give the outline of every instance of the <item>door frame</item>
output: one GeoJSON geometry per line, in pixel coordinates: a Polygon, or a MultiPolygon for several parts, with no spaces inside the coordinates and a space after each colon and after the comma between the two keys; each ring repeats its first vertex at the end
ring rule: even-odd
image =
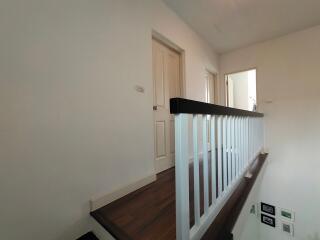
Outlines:
{"type": "MultiPolygon", "coordinates": [[[[180,95],[183,99],[186,95],[186,91],[185,70],[185,50],[180,47],[172,41],[167,38],[161,34],[153,30],[152,31],[152,35],[150,43],[154,40],[158,42],[168,48],[178,53],[180,57],[180,80],[179,78],[180,86],[180,95]]],[[[153,160],[154,166],[154,171],[157,172],[156,165],[156,159],[155,154],[156,148],[155,141],[153,141],[154,148],[153,146],[154,152],[153,160]]],[[[153,124],[153,139],[155,139],[155,129],[154,122],[155,120],[154,118],[155,116],[153,112],[153,124]]],[[[152,88],[154,92],[154,80],[152,76],[152,88]]],[[[152,106],[153,108],[154,100],[154,94],[152,94],[153,98],[152,99],[152,106]]]]}

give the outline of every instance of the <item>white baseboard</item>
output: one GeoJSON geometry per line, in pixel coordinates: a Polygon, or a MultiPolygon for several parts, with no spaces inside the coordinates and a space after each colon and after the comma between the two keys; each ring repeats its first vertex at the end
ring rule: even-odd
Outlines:
{"type": "Polygon", "coordinates": [[[96,197],[92,198],[90,201],[90,210],[93,211],[102,207],[126,195],[142,187],[155,181],[156,179],[156,174],[152,174],[152,175],[146,177],[128,185],[121,188],[120,189],[110,193],[96,197]]]}
{"type": "Polygon", "coordinates": [[[105,229],[98,223],[95,219],[91,218],[91,227],[93,232],[97,237],[100,240],[115,240],[115,238],[105,229]]]}

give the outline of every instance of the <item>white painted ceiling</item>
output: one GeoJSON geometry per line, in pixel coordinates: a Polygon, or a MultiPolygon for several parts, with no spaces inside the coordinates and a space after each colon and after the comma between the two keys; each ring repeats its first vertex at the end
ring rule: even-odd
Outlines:
{"type": "Polygon", "coordinates": [[[172,9],[199,34],[212,45],[213,48],[219,53],[223,53],[280,36],[320,24],[320,0],[162,0],[172,9]]]}

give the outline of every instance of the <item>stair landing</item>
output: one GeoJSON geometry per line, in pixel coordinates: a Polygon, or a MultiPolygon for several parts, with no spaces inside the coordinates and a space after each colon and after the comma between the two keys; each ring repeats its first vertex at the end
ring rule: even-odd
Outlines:
{"type": "Polygon", "coordinates": [[[132,239],[149,240],[162,239],[164,240],[175,239],[175,191],[174,178],[175,180],[174,167],[157,175],[157,180],[150,184],[113,202],[91,213],[91,215],[117,239],[126,240],[132,239]]]}

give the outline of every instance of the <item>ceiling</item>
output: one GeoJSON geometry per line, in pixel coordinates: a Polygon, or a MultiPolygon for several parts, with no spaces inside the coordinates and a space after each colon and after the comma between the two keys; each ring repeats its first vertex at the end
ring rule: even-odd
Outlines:
{"type": "Polygon", "coordinates": [[[200,35],[209,42],[218,53],[223,53],[280,36],[320,24],[320,0],[162,0],[172,9],[200,35]]]}

